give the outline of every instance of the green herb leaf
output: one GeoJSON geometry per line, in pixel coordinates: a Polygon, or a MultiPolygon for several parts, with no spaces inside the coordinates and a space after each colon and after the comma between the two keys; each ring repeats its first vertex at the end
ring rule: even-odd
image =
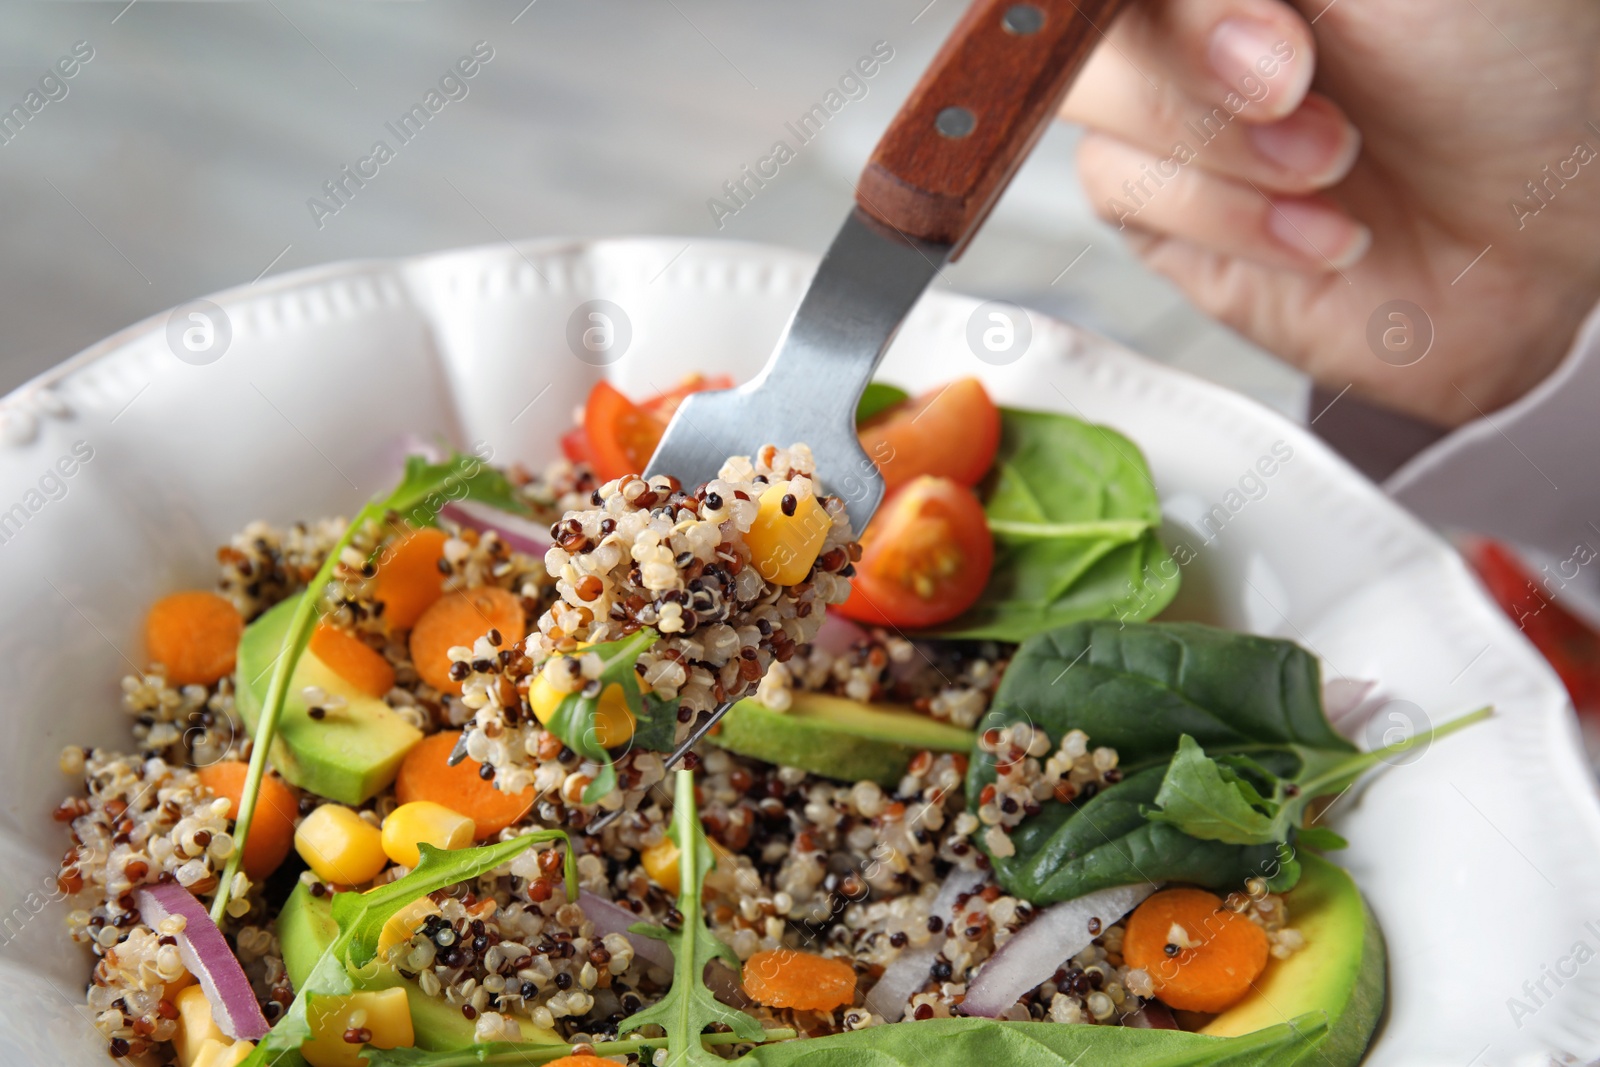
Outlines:
{"type": "Polygon", "coordinates": [[[943,636],[1021,641],[1051,628],[1084,619],[1103,618],[1138,621],[1153,616],[1170,602],[1179,587],[1179,568],[1155,535],[1161,512],[1150,474],[1138,447],[1117,432],[1059,414],[1001,408],[1002,436],[985,503],[997,554],[989,583],[975,607],[938,632],[943,636]]]}
{"type": "Polygon", "coordinates": [[[856,424],[861,424],[878,414],[907,400],[910,395],[904,390],[890,384],[879,382],[869,382],[864,391],[858,405],[856,415],[856,424]]]}
{"type": "Polygon", "coordinates": [[[1349,843],[1339,834],[1327,827],[1313,825],[1300,828],[1296,832],[1296,840],[1299,845],[1323,851],[1333,851],[1347,848],[1349,843]]]}
{"type": "Polygon", "coordinates": [[[1192,837],[1238,845],[1272,844],[1285,838],[1277,817],[1283,805],[1261,797],[1259,791],[1230,767],[1208,757],[1191,736],[1183,735],[1155,798],[1155,808],[1145,811],[1149,820],[1171,824],[1192,837]]]}
{"type": "Polygon", "coordinates": [[[364,978],[373,978],[377,944],[383,925],[404,906],[432,892],[487,873],[536,844],[558,840],[569,843],[565,858],[565,881],[568,900],[577,899],[577,866],[566,832],[559,830],[542,830],[492,845],[443,851],[425,843],[419,846],[421,861],[410,874],[364,893],[338,893],[333,897],[330,911],[340,930],[336,939],[328,946],[298,990],[292,1004],[244,1062],[243,1067],[259,1067],[276,1062],[281,1054],[296,1052],[311,1035],[308,1009],[312,997],[349,994],[359,989],[364,978]]]}
{"type": "Polygon", "coordinates": [[[651,696],[647,701],[642,695],[635,666],[639,656],[660,638],[654,629],[642,628],[624,639],[588,646],[582,654],[592,653],[600,657],[603,665],[598,680],[599,697],[586,697],[579,691],[565,695],[545,727],[576,753],[598,765],[599,771],[582,796],[583,803],[596,803],[616,788],[615,768],[610,753],[600,742],[595,720],[600,704],[611,685],[618,685],[636,722],[636,730],[629,743],[656,750],[670,750],[676,727],[676,705],[651,696]]]}
{"type": "Polygon", "coordinates": [[[395,511],[414,526],[436,526],[439,514],[447,504],[469,499],[506,511],[526,516],[532,514],[531,509],[518,496],[514,488],[502,472],[473,456],[457,453],[444,463],[431,464],[421,455],[411,455],[407,457],[402,481],[383,502],[385,509],[395,511]]]}
{"type": "Polygon", "coordinates": [[[381,522],[391,511],[413,526],[436,525],[439,512],[449,503],[466,499],[478,500],[506,510],[526,512],[505,477],[477,457],[458,453],[442,464],[429,464],[422,456],[408,456],[401,482],[388,496],[364,505],[329,551],[321,567],[300,596],[284,636],[282,649],[270,678],[257,723],[255,742],[234,826],[235,847],[220,878],[210,914],[219,925],[225,916],[234,876],[239,870],[273,741],[293,674],[316,622],[318,605],[343,551],[369,522],[381,522]]]}
{"type": "Polygon", "coordinates": [[[632,932],[661,939],[671,947],[674,958],[674,978],[666,997],[617,1024],[618,1035],[631,1033],[650,1023],[665,1028],[669,1067],[686,1064],[719,1067],[727,1062],[703,1049],[701,1039],[706,1027],[714,1023],[726,1024],[743,1041],[763,1041],[763,1028],[753,1017],[719,1002],[704,983],[704,969],[713,957],[721,958],[737,972],[741,969],[737,955],[705,927],[701,895],[703,879],[716,863],[702,831],[695,803],[693,772],[682,770],[675,772],[674,814],[670,835],[679,848],[680,887],[677,908],[684,921],[679,931],[639,923],[629,928],[632,932]]]}
{"type": "Polygon", "coordinates": [[[678,702],[661,699],[650,692],[642,696],[642,710],[635,713],[636,727],[632,742],[634,746],[650,751],[669,752],[675,747],[676,738],[678,702]]]}
{"type": "Polygon", "coordinates": [[[1133,1064],[1169,1067],[1284,1067],[1298,1063],[1326,1037],[1329,1027],[1324,1013],[1308,1013],[1289,1021],[1238,1037],[1220,1038],[1184,1031],[953,1018],[891,1024],[817,1038],[759,1046],[734,1063],[755,1067],[925,1067],[931,1064],[985,1064],[1012,1067],[1126,1067],[1133,1064]]]}

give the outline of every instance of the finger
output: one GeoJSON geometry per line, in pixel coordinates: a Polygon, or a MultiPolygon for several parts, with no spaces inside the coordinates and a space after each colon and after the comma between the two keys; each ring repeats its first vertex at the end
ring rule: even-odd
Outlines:
{"type": "Polygon", "coordinates": [[[1199,310],[1247,337],[1324,383],[1335,381],[1341,371],[1325,358],[1330,346],[1305,343],[1303,320],[1295,311],[1321,287],[1345,288],[1342,281],[1332,273],[1298,276],[1299,287],[1286,285],[1283,271],[1225,254],[1179,238],[1128,230],[1128,243],[1146,266],[1176,283],[1199,310]]]}
{"type": "Polygon", "coordinates": [[[1207,108],[1226,106],[1246,124],[1275,122],[1292,114],[1305,98],[1315,70],[1315,48],[1310,28],[1299,14],[1279,0],[1152,0],[1131,7],[1106,30],[1104,43],[1092,54],[1065,102],[1063,115],[1076,121],[1092,122],[1087,116],[1107,110],[1107,105],[1128,98],[1128,76],[1135,76],[1148,92],[1170,92],[1207,108]]]}
{"type": "Polygon", "coordinates": [[[1275,123],[1247,124],[1228,105],[1204,105],[1169,84],[1152,88],[1130,67],[1124,66],[1106,75],[1105,82],[1120,79],[1121,85],[1102,84],[1103,93],[1080,99],[1063,113],[1066,117],[1162,156],[1181,158],[1207,170],[1249,181],[1274,192],[1303,193],[1329,187],[1344,178],[1360,153],[1360,133],[1336,104],[1322,94],[1310,93],[1293,113],[1275,123]]]}
{"type": "Polygon", "coordinates": [[[1079,170],[1086,192],[1100,215],[1119,226],[1184,239],[1225,255],[1245,258],[1266,265],[1306,272],[1338,271],[1357,262],[1370,244],[1371,232],[1328,199],[1318,196],[1270,196],[1256,187],[1162,157],[1103,134],[1089,134],[1079,146],[1079,170]]]}

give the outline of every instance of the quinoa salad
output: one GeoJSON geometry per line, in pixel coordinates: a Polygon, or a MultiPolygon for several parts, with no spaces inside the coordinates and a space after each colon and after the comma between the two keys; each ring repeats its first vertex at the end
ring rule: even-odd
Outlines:
{"type": "Polygon", "coordinates": [[[888,496],[867,530],[857,531],[803,442],[766,443],[701,485],[638,475],[684,395],[731,382],[696,377],[644,401],[599,383],[543,469],[426,448],[409,457],[395,491],[347,517],[254,520],[217,548],[215,584],[162,596],[144,622],[147,668],[120,680],[130,733],[65,748],[59,762],[68,783],[53,815],[67,841],[56,877],[85,966],[85,1005],[111,1056],[141,1065],[403,1067],[475,1063],[788,1064],[808,1054],[851,1065],[877,1054],[939,1062],[1142,1063],[1200,1054],[1240,1062],[1359,1062],[1384,1006],[1383,937],[1335,854],[1343,840],[1318,821],[1325,802],[1383,759],[1345,740],[1360,700],[1324,698],[1316,657],[1289,642],[1152,619],[1173,598],[1186,546],[1162,544],[1150,475],[1132,442],[1064,416],[998,407],[974,378],[915,396],[876,382],[862,400],[860,435],[883,469],[888,496]],[[733,706],[696,744],[684,744],[714,708],[733,706]]]}

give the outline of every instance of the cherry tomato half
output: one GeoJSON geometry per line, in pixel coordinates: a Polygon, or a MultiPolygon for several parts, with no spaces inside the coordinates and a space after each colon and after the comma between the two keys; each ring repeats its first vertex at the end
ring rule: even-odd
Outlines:
{"type": "Polygon", "coordinates": [[[733,383],[730,377],[692,375],[677,387],[637,404],[605,381],[597,383],[587,401],[582,427],[569,432],[561,440],[562,451],[573,463],[588,462],[602,482],[642,471],[659,443],[671,418],[686,397],[694,392],[732,388],[733,383]]]}
{"type": "Polygon", "coordinates": [[[993,545],[982,505],[972,490],[948,478],[923,475],[916,478],[888,498],[862,538],[862,554],[847,602],[831,609],[862,623],[915,629],[926,628],[955,618],[976,602],[985,587],[993,564],[993,545]]]}
{"type": "Polygon", "coordinates": [[[969,487],[977,485],[991,467],[1000,442],[1001,424],[999,411],[977,378],[962,378],[891,407],[866,421],[858,432],[866,452],[880,468],[889,494],[921,475],[937,475],[969,487]]]}

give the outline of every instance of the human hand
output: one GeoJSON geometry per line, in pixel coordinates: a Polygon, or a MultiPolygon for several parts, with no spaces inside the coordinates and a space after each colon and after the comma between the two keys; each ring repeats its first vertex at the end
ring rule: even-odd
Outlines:
{"type": "Polygon", "coordinates": [[[1199,307],[1337,391],[1344,388],[1437,425],[1457,425],[1509,403],[1543,379],[1561,359],[1583,317],[1600,297],[1600,6],[1589,0],[1308,0],[1146,0],[1124,12],[1090,60],[1063,106],[1062,117],[1090,126],[1078,154],[1083,184],[1097,211],[1118,224],[1147,265],[1174,280],[1199,307]],[[1426,314],[1392,319],[1378,309],[1395,300],[1411,301],[1426,314]],[[1369,319],[1389,336],[1369,344],[1369,319]],[[1428,358],[1414,360],[1432,322],[1428,358]]]}

